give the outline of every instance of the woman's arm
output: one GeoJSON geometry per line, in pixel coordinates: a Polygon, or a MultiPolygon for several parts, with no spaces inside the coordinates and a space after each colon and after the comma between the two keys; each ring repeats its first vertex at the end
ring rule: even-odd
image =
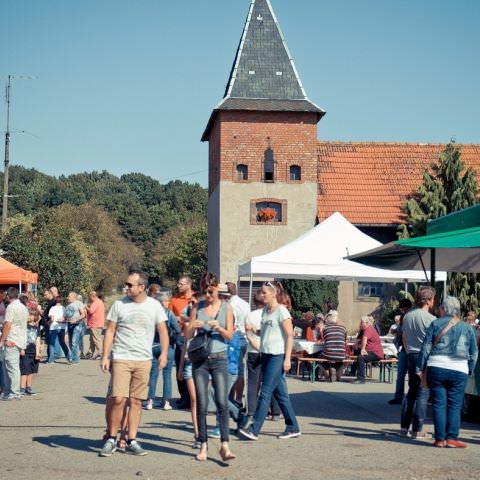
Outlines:
{"type": "Polygon", "coordinates": [[[363,355],[367,355],[366,346],[368,338],[365,332],[364,333],[361,339],[360,354],[363,355]]]}
{"type": "Polygon", "coordinates": [[[417,375],[421,376],[422,372],[426,368],[426,364],[431,351],[434,337],[434,326],[433,321],[427,329],[425,337],[421,347],[420,353],[417,360],[416,371],[417,375]]]}
{"type": "Polygon", "coordinates": [[[286,336],[285,349],[285,356],[283,366],[285,372],[290,371],[291,367],[291,354],[293,346],[293,326],[291,318],[287,318],[282,322],[282,327],[286,336]]]}
{"type": "Polygon", "coordinates": [[[203,322],[198,321],[197,318],[197,308],[198,307],[194,306],[191,311],[190,320],[186,326],[185,331],[185,340],[191,339],[194,335],[196,328],[201,328],[199,327],[203,326],[203,322]]]}

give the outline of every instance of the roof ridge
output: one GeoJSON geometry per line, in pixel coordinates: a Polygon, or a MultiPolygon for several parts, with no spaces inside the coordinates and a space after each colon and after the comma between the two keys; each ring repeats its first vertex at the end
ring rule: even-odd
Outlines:
{"type": "MultiPolygon", "coordinates": [[[[434,146],[434,147],[447,145],[450,142],[437,142],[433,143],[425,142],[401,142],[373,141],[360,141],[338,140],[318,140],[318,144],[335,145],[339,144],[346,145],[371,145],[375,146],[379,145],[396,146],[434,146]]],[[[456,146],[471,146],[480,147],[480,143],[455,143],[456,146]]]]}

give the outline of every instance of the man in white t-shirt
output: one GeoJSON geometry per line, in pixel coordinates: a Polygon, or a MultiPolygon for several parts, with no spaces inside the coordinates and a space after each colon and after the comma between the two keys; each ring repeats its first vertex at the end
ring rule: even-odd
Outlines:
{"type": "Polygon", "coordinates": [[[146,400],[148,395],[148,385],[152,359],[152,346],[156,327],[160,335],[161,353],[159,360],[159,369],[166,367],[169,344],[169,339],[166,324],[167,317],[163,308],[157,300],[147,296],[148,278],[144,272],[136,271],[130,273],[126,282],[127,296],[115,302],[107,315],[108,322],[104,338],[101,367],[104,372],[112,371],[111,408],[107,411],[108,437],[99,455],[106,457],[111,456],[116,449],[116,438],[127,400],[129,400],[127,450],[136,455],[146,455],[147,453],[136,440],[142,412],[142,400],[146,400]]]}
{"type": "Polygon", "coordinates": [[[6,309],[4,326],[0,338],[0,349],[3,350],[4,360],[4,367],[6,371],[6,377],[7,385],[3,385],[4,389],[2,400],[20,399],[20,351],[26,348],[27,331],[28,313],[28,309],[18,300],[19,292],[16,287],[11,287],[6,290],[9,304],[6,309]]]}
{"type": "Polygon", "coordinates": [[[245,359],[248,343],[245,334],[245,324],[251,309],[248,303],[237,295],[237,291],[236,284],[232,282],[226,282],[230,298],[229,302],[233,309],[234,319],[235,335],[239,337],[240,349],[238,364],[238,369],[237,380],[233,388],[234,390],[234,399],[241,403],[243,398],[243,392],[245,383],[244,379],[245,371],[245,359]]]}

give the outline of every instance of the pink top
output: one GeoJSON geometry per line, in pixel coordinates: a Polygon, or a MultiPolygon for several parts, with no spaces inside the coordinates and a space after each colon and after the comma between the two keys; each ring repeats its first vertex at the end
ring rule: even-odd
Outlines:
{"type": "Polygon", "coordinates": [[[372,325],[368,325],[363,332],[363,335],[367,337],[366,347],[365,348],[368,353],[372,352],[372,353],[376,354],[379,359],[384,359],[384,353],[380,338],[376,330],[372,325]]]}
{"type": "Polygon", "coordinates": [[[87,328],[104,328],[105,312],[104,303],[98,297],[94,302],[87,306],[87,328]]]}

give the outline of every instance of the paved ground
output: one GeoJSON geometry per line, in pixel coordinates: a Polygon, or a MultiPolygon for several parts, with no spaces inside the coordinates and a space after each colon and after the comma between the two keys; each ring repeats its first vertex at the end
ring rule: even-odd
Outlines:
{"type": "Polygon", "coordinates": [[[453,479],[478,479],[480,467],[480,424],[465,424],[461,436],[471,445],[466,450],[436,449],[430,446],[431,441],[414,441],[397,437],[399,407],[385,404],[391,396],[392,385],[375,383],[357,386],[346,383],[311,383],[293,378],[289,378],[289,387],[303,433],[301,439],[279,440],[275,435],[283,430],[283,422],[266,422],[259,442],[248,442],[232,437],[231,448],[239,457],[228,466],[221,462],[218,453],[218,441],[210,441],[210,460],[205,463],[196,462],[191,448],[192,434],[189,422],[189,413],[184,411],[145,411],[139,439],[151,454],[141,458],[116,452],[111,458],[98,458],[104,426],[103,413],[107,376],[100,372],[97,362],[85,361],[76,367],[60,364],[42,366],[34,384],[39,396],[12,402],[0,402],[0,479],[118,479],[180,479],[200,477],[210,479],[285,479],[310,478],[371,480],[376,479],[453,479]]]}

